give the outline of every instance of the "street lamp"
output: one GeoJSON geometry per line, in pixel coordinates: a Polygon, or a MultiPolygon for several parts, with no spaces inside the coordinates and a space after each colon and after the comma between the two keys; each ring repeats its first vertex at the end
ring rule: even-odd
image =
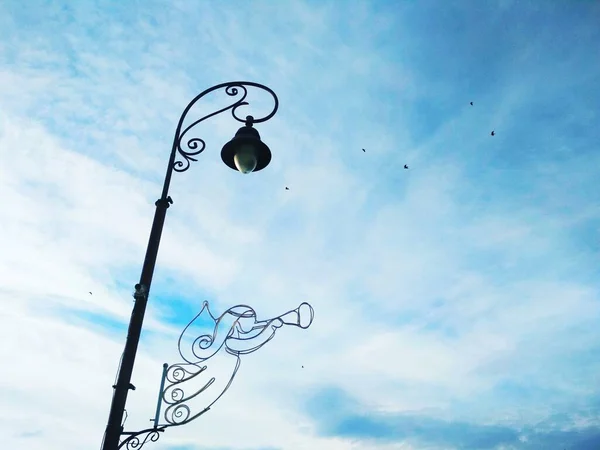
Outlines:
{"type": "Polygon", "coordinates": [[[167,427],[183,425],[205,413],[225,392],[231,384],[240,365],[240,356],[256,351],[273,338],[276,330],[286,325],[307,329],[313,321],[314,311],[308,303],[302,303],[298,308],[267,320],[258,321],[254,309],[245,305],[238,305],[230,308],[215,319],[205,301],[201,311],[183,331],[178,342],[179,353],[184,362],[172,365],[164,364],[153,427],[135,432],[124,432],[123,419],[128,391],[136,389],[131,383],[132,373],[167,210],[173,202],[168,193],[173,172],[184,172],[205,148],[205,140],[187,135],[201,122],[223,112],[231,110],[232,118],[245,124],[222,149],[221,158],[228,167],[245,174],[261,170],[267,166],[271,159],[271,152],[253,125],[266,121],[274,116],[278,108],[278,97],[269,87],[251,82],[228,82],[211,87],[195,97],[184,109],[177,126],[160,199],[155,202],[156,208],[139,283],[135,285],[134,304],[129,324],[125,346],[114,389],[102,450],[139,449],[147,442],[154,442],[167,427]],[[215,390],[210,398],[196,413],[188,403],[212,389],[215,378],[211,378],[190,394],[185,391],[185,383],[203,376],[207,367],[203,364],[222,349],[234,364],[224,388],[215,390]],[[229,97],[238,97],[233,104],[195,120],[183,129],[183,124],[191,108],[206,95],[222,88],[229,97]],[[258,118],[249,115],[242,119],[237,115],[238,107],[250,105],[246,100],[248,87],[260,89],[270,94],[275,102],[269,115],[258,118]],[[214,324],[213,331],[192,339],[190,348],[186,351],[186,334],[190,329],[190,325],[203,314],[209,316],[214,324]],[[164,414],[164,423],[159,423],[162,404],[167,404],[164,414]],[[217,330],[221,341],[217,340],[217,330]]]}

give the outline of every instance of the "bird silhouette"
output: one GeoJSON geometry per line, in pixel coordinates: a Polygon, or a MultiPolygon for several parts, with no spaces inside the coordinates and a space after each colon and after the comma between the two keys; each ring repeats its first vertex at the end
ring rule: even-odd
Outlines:
{"type": "Polygon", "coordinates": [[[92,295],[92,292],[89,292],[90,295],[92,295]]]}
{"type": "Polygon", "coordinates": [[[491,136],[495,136],[495,131],[491,131],[491,136]]]}
{"type": "Polygon", "coordinates": [[[408,165],[405,164],[404,167],[404,169],[408,169],[409,168],[408,165]]]}
{"type": "Polygon", "coordinates": [[[301,367],[304,368],[304,366],[301,367]]]}
{"type": "Polygon", "coordinates": [[[473,106],[473,102],[471,100],[470,105],[473,106]]]}
{"type": "Polygon", "coordinates": [[[289,190],[289,187],[285,187],[285,190],[289,190]]]}
{"type": "Polygon", "coordinates": [[[362,151],[365,152],[367,151],[363,148],[362,151]]]}

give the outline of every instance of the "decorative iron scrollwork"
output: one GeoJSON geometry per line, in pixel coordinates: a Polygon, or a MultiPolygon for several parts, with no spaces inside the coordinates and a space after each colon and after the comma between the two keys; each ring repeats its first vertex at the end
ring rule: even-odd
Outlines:
{"type": "Polygon", "coordinates": [[[274,101],[274,105],[270,113],[265,116],[257,118],[253,118],[253,123],[258,123],[266,121],[273,117],[277,111],[279,103],[276,94],[269,88],[261,84],[250,82],[230,82],[220,84],[206,90],[194,98],[185,109],[179,121],[173,145],[175,149],[181,158],[173,161],[173,170],[180,172],[184,172],[190,167],[191,161],[198,161],[195,157],[205,150],[206,144],[202,138],[197,137],[185,138],[186,134],[200,123],[209,118],[231,109],[232,117],[239,122],[246,123],[246,115],[243,119],[237,115],[237,109],[242,106],[250,105],[246,100],[248,93],[247,87],[254,87],[267,92],[271,95],[274,101]],[[217,111],[204,116],[194,121],[182,130],[183,123],[190,109],[202,98],[206,95],[222,88],[229,97],[237,97],[241,92],[241,96],[232,104],[217,111]]]}
{"type": "Polygon", "coordinates": [[[138,450],[142,448],[147,442],[155,442],[160,438],[160,433],[164,432],[165,427],[161,427],[157,428],[153,428],[147,429],[133,433],[121,433],[124,435],[129,435],[119,444],[118,449],[124,448],[127,450],[138,450]],[[139,437],[145,435],[142,439],[139,437]]]}

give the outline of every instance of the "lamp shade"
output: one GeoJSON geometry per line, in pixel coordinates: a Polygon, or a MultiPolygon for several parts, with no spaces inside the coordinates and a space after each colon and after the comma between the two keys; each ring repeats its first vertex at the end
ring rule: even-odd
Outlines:
{"type": "Polygon", "coordinates": [[[229,167],[240,172],[245,173],[255,172],[263,169],[271,162],[271,152],[267,145],[261,141],[260,136],[257,130],[251,126],[246,125],[238,130],[233,138],[223,146],[221,153],[221,157],[224,163],[229,167]]]}

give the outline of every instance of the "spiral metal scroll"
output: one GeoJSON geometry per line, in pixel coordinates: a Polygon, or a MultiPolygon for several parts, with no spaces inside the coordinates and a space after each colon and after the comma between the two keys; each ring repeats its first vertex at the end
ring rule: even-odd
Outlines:
{"type": "Polygon", "coordinates": [[[271,112],[263,117],[256,118],[252,117],[251,122],[256,123],[265,122],[275,115],[278,109],[279,102],[275,93],[269,88],[263,85],[252,82],[237,81],[219,84],[206,90],[194,98],[185,109],[179,121],[173,145],[173,150],[177,152],[181,158],[177,160],[173,160],[173,170],[180,172],[184,172],[190,167],[191,161],[198,161],[195,157],[205,150],[206,145],[203,139],[196,137],[186,138],[185,135],[197,125],[207,119],[230,109],[233,117],[237,121],[245,123],[248,119],[237,116],[237,110],[239,107],[249,105],[246,99],[248,92],[247,87],[254,87],[266,91],[273,97],[274,105],[271,112]],[[190,109],[202,98],[209,93],[223,88],[227,96],[234,97],[241,95],[234,103],[215,112],[209,114],[193,122],[182,130],[183,123],[190,109]]]}
{"type": "Polygon", "coordinates": [[[276,330],[286,325],[307,329],[314,319],[314,310],[310,304],[302,303],[295,309],[268,320],[258,321],[254,310],[246,305],[238,305],[230,308],[216,318],[210,312],[208,302],[204,302],[202,310],[185,328],[179,337],[178,346],[180,355],[185,362],[172,365],[167,369],[165,386],[162,395],[162,401],[168,405],[164,412],[165,427],[182,425],[195,419],[209,410],[229,388],[240,366],[240,356],[254,352],[274,338],[276,330]],[[230,373],[226,375],[224,387],[213,386],[217,380],[213,375],[202,380],[208,365],[203,364],[220,351],[223,347],[232,360],[230,373]],[[195,321],[202,316],[208,316],[214,324],[212,333],[200,335],[193,340],[190,348],[183,348],[183,339],[186,332],[195,321]],[[195,409],[189,406],[190,401],[208,392],[213,387],[212,395],[201,407],[195,409]],[[192,390],[186,389],[185,384],[193,381],[200,382],[192,390]]]}
{"type": "Polygon", "coordinates": [[[147,442],[155,442],[160,438],[160,433],[164,431],[164,426],[159,428],[153,428],[147,429],[131,434],[119,444],[118,449],[124,448],[127,450],[138,450],[142,448],[147,442]],[[144,435],[143,439],[140,438],[144,435]]]}

